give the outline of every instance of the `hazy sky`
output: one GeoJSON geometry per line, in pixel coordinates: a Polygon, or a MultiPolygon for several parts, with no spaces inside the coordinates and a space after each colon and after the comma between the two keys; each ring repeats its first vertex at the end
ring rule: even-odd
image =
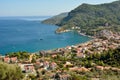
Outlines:
{"type": "Polygon", "coordinates": [[[98,4],[102,3],[106,3],[114,1],[117,1],[115,0],[0,0],[0,16],[38,16],[55,15],[63,12],[67,12],[70,11],[78,6],[83,3],[98,4]]]}

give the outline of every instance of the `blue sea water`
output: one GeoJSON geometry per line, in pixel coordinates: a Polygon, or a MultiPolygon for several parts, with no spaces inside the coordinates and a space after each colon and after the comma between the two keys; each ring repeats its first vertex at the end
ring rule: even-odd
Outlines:
{"type": "Polygon", "coordinates": [[[5,17],[3,18],[4,17],[0,18],[0,54],[4,55],[5,54],[11,52],[23,51],[32,52],[36,52],[42,50],[46,50],[58,48],[63,47],[70,45],[72,45],[85,42],[90,40],[91,39],[85,36],[80,35],[74,32],[63,33],[61,34],[56,34],[55,31],[58,27],[59,26],[50,25],[46,24],[42,24],[41,21],[42,20],[47,18],[49,17],[5,17]]]}

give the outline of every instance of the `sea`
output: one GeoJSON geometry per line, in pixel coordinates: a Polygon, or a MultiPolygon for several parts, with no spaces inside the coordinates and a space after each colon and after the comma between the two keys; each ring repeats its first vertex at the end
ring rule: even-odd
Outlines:
{"type": "Polygon", "coordinates": [[[53,49],[69,46],[74,45],[79,43],[83,43],[88,41],[92,39],[88,37],[87,36],[83,36],[79,34],[76,32],[69,32],[60,34],[56,34],[55,31],[58,27],[58,26],[46,24],[41,23],[41,21],[46,19],[51,17],[49,16],[31,16],[23,17],[19,16],[21,17],[0,17],[0,55],[4,55],[8,53],[22,51],[26,51],[31,53],[40,51],[45,50],[55,50],[53,49]]]}

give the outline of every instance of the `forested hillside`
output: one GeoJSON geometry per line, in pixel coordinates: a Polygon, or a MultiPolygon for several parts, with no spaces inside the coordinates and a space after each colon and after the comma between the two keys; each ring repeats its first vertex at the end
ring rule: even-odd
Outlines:
{"type": "MultiPolygon", "coordinates": [[[[115,2],[103,4],[96,5],[84,4],[81,5],[70,12],[69,11],[68,16],[63,19],[60,20],[62,21],[58,21],[60,22],[56,24],[60,26],[62,26],[56,31],[58,32],[62,32],[64,30],[71,30],[73,26],[74,27],[80,27],[80,31],[89,35],[94,35],[94,32],[98,32],[100,30],[104,29],[108,29],[114,31],[120,31],[120,1],[115,1],[115,2]]],[[[57,21],[56,19],[55,21],[57,21]]]]}
{"type": "Polygon", "coordinates": [[[55,24],[56,25],[60,24],[60,23],[63,19],[64,18],[68,15],[67,11],[66,13],[62,13],[58,15],[54,16],[53,17],[43,21],[42,23],[51,24],[55,24]]]}

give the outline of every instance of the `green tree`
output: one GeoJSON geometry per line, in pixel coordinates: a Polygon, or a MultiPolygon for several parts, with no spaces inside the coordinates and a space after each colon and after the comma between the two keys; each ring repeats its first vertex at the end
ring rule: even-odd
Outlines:
{"type": "Polygon", "coordinates": [[[16,65],[3,63],[4,62],[0,62],[0,80],[20,80],[24,78],[22,77],[24,77],[20,68],[16,65]]]}

